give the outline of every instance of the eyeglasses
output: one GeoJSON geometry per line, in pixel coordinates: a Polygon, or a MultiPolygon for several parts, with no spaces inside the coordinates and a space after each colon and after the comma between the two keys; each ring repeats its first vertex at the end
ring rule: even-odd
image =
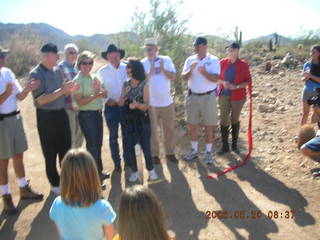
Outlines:
{"type": "Polygon", "coordinates": [[[77,55],[79,53],[74,51],[72,52],[68,52],[69,55],[77,55]]]}
{"type": "Polygon", "coordinates": [[[93,65],[93,61],[89,61],[91,62],[81,62],[81,65],[93,65]]]}
{"type": "Polygon", "coordinates": [[[151,48],[145,48],[144,51],[147,52],[152,52],[153,49],[151,48]]]}

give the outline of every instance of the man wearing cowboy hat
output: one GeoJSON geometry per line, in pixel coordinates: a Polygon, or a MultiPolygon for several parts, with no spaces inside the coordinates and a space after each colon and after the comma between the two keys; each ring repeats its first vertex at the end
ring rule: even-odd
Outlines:
{"type": "Polygon", "coordinates": [[[174,149],[175,144],[174,139],[174,114],[175,116],[173,98],[171,94],[171,82],[175,80],[176,76],[176,69],[170,57],[166,56],[158,55],[159,47],[156,40],[151,38],[145,40],[144,48],[145,58],[141,61],[150,82],[150,110],[149,108],[152,129],[151,138],[151,149],[154,164],[160,164],[160,159],[159,157],[160,153],[158,135],[158,127],[160,120],[163,132],[163,141],[167,159],[175,163],[179,163],[175,156],[174,149]]]}
{"type": "Polygon", "coordinates": [[[125,125],[124,116],[124,108],[119,106],[118,103],[121,93],[124,82],[127,81],[126,64],[120,61],[125,55],[125,51],[116,47],[114,44],[110,44],[106,51],[102,52],[101,55],[108,63],[99,69],[98,74],[99,77],[103,83],[105,88],[108,92],[108,98],[106,99],[105,110],[105,115],[106,121],[109,131],[109,143],[111,151],[111,155],[114,163],[116,172],[121,172],[121,161],[118,140],[118,131],[119,125],[121,125],[123,146],[123,157],[125,161],[125,165],[130,165],[127,161],[126,142],[126,138],[124,129],[125,125]]]}
{"type": "Polygon", "coordinates": [[[42,200],[43,196],[42,194],[35,193],[30,187],[25,175],[25,171],[23,161],[23,154],[28,148],[27,141],[20,112],[17,105],[17,100],[23,101],[31,91],[39,87],[40,81],[30,81],[24,89],[22,89],[13,72],[8,68],[4,67],[5,63],[5,58],[9,50],[3,49],[0,45],[0,190],[3,200],[4,212],[8,214],[13,214],[17,212],[17,208],[13,204],[8,184],[8,169],[9,159],[12,158],[14,168],[20,189],[20,199],[27,199],[42,200]]]}

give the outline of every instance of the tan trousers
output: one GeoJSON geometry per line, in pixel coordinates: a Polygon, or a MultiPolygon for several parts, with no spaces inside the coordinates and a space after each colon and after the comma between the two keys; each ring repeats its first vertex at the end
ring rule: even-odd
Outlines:
{"type": "Polygon", "coordinates": [[[68,116],[70,128],[71,134],[72,148],[79,148],[82,146],[83,142],[83,137],[82,130],[81,130],[78,118],[78,111],[74,111],[67,109],[66,111],[68,116]]]}
{"type": "Polygon", "coordinates": [[[166,107],[150,107],[149,111],[150,115],[151,125],[151,151],[153,157],[159,156],[160,152],[159,141],[159,133],[158,129],[160,123],[162,132],[161,133],[166,154],[167,155],[174,154],[174,147],[175,143],[174,138],[174,133],[175,123],[174,119],[175,113],[173,104],[166,107]]]}
{"type": "Polygon", "coordinates": [[[239,122],[240,114],[246,99],[245,99],[238,101],[231,101],[231,96],[221,96],[219,97],[220,117],[220,124],[223,126],[229,126],[230,124],[230,113],[231,115],[231,124],[235,124],[239,122]]]}

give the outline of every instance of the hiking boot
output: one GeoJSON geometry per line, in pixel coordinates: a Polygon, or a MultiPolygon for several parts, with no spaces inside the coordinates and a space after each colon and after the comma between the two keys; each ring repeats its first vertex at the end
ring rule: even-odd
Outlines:
{"type": "Polygon", "coordinates": [[[228,138],[229,132],[229,126],[223,126],[221,125],[220,127],[222,143],[222,147],[220,151],[219,150],[218,155],[222,155],[230,151],[229,148],[228,138]]]}
{"type": "Polygon", "coordinates": [[[184,158],[186,161],[190,161],[195,159],[198,158],[198,154],[199,156],[198,152],[193,149],[192,150],[190,153],[186,154],[184,158]]]}
{"type": "Polygon", "coordinates": [[[43,198],[43,194],[37,193],[32,190],[29,184],[24,187],[20,187],[19,190],[20,188],[20,199],[22,200],[26,199],[37,200],[42,200],[43,198]]]}
{"type": "Polygon", "coordinates": [[[178,160],[174,154],[169,154],[171,155],[167,155],[166,158],[170,161],[174,163],[178,163],[178,160]]]}
{"type": "Polygon", "coordinates": [[[18,210],[14,205],[12,201],[11,194],[4,194],[6,195],[2,195],[4,209],[4,213],[10,215],[16,214],[18,211],[18,210]]]}
{"type": "Polygon", "coordinates": [[[238,154],[240,153],[240,151],[237,146],[238,139],[239,135],[240,126],[240,122],[239,122],[235,124],[232,124],[232,150],[238,154]]]}

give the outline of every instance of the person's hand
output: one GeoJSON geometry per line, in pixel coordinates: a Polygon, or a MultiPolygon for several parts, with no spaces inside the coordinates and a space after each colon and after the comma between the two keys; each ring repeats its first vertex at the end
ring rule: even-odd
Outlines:
{"type": "Polygon", "coordinates": [[[29,92],[36,90],[41,84],[41,81],[40,80],[36,80],[32,79],[29,81],[28,82],[26,86],[26,90],[29,92]]]}
{"type": "Polygon", "coordinates": [[[150,60],[151,65],[150,66],[150,72],[149,72],[151,75],[155,73],[155,60],[156,59],[152,58],[150,60]]]}
{"type": "Polygon", "coordinates": [[[198,61],[194,61],[190,66],[190,72],[191,72],[195,69],[197,64],[198,64],[198,61]]]}
{"type": "Polygon", "coordinates": [[[164,62],[163,59],[160,59],[160,68],[163,72],[165,70],[164,66],[164,62]]]}
{"type": "Polygon", "coordinates": [[[73,81],[64,81],[62,85],[62,88],[61,88],[63,92],[63,93],[68,94],[70,93],[73,88],[75,84],[75,82],[73,81]]]}
{"type": "Polygon", "coordinates": [[[129,108],[132,110],[136,109],[138,104],[136,101],[133,101],[133,102],[129,104],[129,108]]]}
{"type": "Polygon", "coordinates": [[[300,79],[304,82],[305,82],[310,78],[303,77],[300,79]]]}
{"type": "Polygon", "coordinates": [[[8,82],[6,86],[6,91],[10,96],[12,94],[13,90],[13,84],[10,82],[8,82]]]}
{"type": "Polygon", "coordinates": [[[226,81],[222,81],[222,84],[225,89],[229,90],[230,88],[230,83],[226,81]]]}
{"type": "Polygon", "coordinates": [[[308,72],[304,72],[303,75],[304,78],[309,79],[313,76],[308,72]]]}
{"type": "Polygon", "coordinates": [[[230,90],[234,90],[237,89],[236,85],[232,84],[230,84],[229,87],[230,90]]]}
{"type": "Polygon", "coordinates": [[[107,96],[107,90],[101,88],[96,94],[96,96],[102,98],[106,98],[107,96]]]}
{"type": "Polygon", "coordinates": [[[101,86],[101,84],[99,80],[98,79],[94,79],[93,82],[92,86],[93,90],[97,91],[98,92],[100,90],[101,86]]]}
{"type": "Polygon", "coordinates": [[[107,101],[107,105],[111,107],[112,106],[117,106],[118,104],[118,102],[114,101],[116,100],[110,99],[107,101]]]}
{"type": "Polygon", "coordinates": [[[200,66],[198,69],[198,70],[201,74],[205,74],[206,72],[205,66],[200,66]]]}

